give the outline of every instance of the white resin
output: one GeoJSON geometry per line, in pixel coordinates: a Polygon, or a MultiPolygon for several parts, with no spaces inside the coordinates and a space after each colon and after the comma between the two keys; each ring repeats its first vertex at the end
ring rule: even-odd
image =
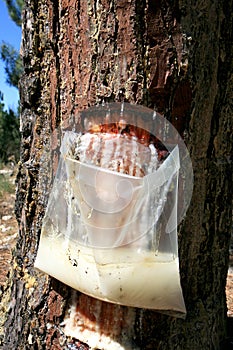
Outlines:
{"type": "Polygon", "coordinates": [[[170,256],[160,254],[156,257],[154,253],[149,251],[140,252],[122,247],[114,250],[97,250],[72,243],[59,238],[53,239],[47,235],[42,235],[40,244],[35,264],[35,267],[47,273],[73,288],[91,296],[107,301],[125,305],[146,308],[161,310],[173,310],[185,313],[185,307],[182,295],[179,278],[179,267],[177,258],[172,260],[170,256]],[[103,264],[99,264],[95,261],[100,261],[100,255],[105,257],[103,264]]]}

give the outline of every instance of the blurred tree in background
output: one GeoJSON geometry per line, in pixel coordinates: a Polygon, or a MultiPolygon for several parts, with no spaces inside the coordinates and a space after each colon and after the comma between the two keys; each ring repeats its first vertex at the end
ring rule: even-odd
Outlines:
{"type": "MultiPolygon", "coordinates": [[[[0,91],[0,162],[6,163],[12,155],[16,161],[19,159],[20,133],[19,130],[19,108],[16,112],[10,109],[9,111],[6,110],[4,104],[4,94],[0,91]]],[[[19,53],[13,46],[6,42],[2,42],[0,48],[0,56],[4,63],[5,63],[6,81],[9,85],[18,88],[18,84],[20,77],[22,73],[22,61],[19,53]]],[[[24,1],[22,0],[4,0],[7,6],[8,12],[11,18],[17,26],[21,26],[21,14],[24,1]]]]}
{"type": "Polygon", "coordinates": [[[19,54],[17,50],[15,50],[13,46],[5,42],[2,42],[0,51],[1,53],[1,59],[5,62],[6,82],[11,86],[18,88],[18,84],[22,71],[22,62],[19,54]]]}
{"type": "Polygon", "coordinates": [[[7,163],[13,155],[14,160],[17,161],[19,160],[20,137],[19,126],[19,118],[17,114],[11,109],[8,111],[4,110],[3,95],[4,94],[0,93],[0,162],[7,163]]]}
{"type": "Polygon", "coordinates": [[[24,0],[4,0],[5,4],[6,3],[8,10],[8,12],[11,18],[16,24],[16,25],[21,26],[21,14],[24,2],[24,0]]]}

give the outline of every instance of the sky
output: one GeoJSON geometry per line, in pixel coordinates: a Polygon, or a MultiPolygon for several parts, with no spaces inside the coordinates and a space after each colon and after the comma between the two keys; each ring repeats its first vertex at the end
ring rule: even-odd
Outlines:
{"type": "MultiPolygon", "coordinates": [[[[0,45],[4,41],[12,45],[15,49],[19,51],[20,47],[21,39],[21,28],[16,25],[11,19],[8,13],[6,5],[4,1],[0,0],[0,45]]],[[[5,110],[10,108],[15,111],[17,110],[19,97],[18,91],[15,87],[9,86],[6,82],[6,77],[4,65],[3,61],[0,58],[0,91],[4,94],[4,98],[5,110]]]]}

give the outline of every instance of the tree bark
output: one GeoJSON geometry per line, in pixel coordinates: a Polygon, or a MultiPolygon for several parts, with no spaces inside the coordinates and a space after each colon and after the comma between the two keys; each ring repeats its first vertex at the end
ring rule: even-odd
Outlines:
{"type": "Polygon", "coordinates": [[[2,298],[1,317],[1,340],[3,349],[81,349],[96,348],[91,338],[82,344],[82,331],[87,328],[105,342],[108,336],[111,345],[100,345],[100,349],[113,349],[113,343],[124,349],[156,349],[163,350],[188,349],[219,350],[226,337],[226,305],[225,288],[228,265],[228,255],[232,218],[232,87],[233,78],[232,41],[232,4],[225,0],[181,1],[124,0],[108,1],[63,0],[59,2],[48,0],[26,0],[23,16],[22,50],[24,70],[20,85],[21,105],[21,156],[17,181],[16,215],[19,223],[19,236],[7,285],[2,298]],[[194,192],[189,210],[179,229],[180,274],[188,316],[184,320],[143,309],[129,308],[99,301],[77,292],[48,276],[35,270],[33,266],[38,245],[42,221],[58,160],[62,132],[74,121],[78,119],[81,111],[103,101],[117,101],[122,100],[155,108],[171,121],[184,138],[191,155],[194,172],[194,192]],[[75,339],[66,335],[62,324],[71,306],[75,307],[82,327],[73,324],[81,338],[75,339]],[[98,317],[94,317],[96,309],[100,310],[98,317]]]}

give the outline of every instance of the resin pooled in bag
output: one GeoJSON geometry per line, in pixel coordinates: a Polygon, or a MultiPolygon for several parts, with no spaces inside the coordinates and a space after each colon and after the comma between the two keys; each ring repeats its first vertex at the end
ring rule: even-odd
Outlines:
{"type": "Polygon", "coordinates": [[[184,314],[185,308],[180,284],[177,241],[177,192],[179,168],[179,150],[178,145],[169,151],[154,136],[140,128],[128,124],[123,126],[119,122],[107,125],[95,126],[85,132],[66,132],[62,141],[60,161],[50,196],[43,224],[39,247],[35,265],[39,269],[49,274],[70,286],[84,293],[103,300],[124,305],[167,311],[184,314]]]}

